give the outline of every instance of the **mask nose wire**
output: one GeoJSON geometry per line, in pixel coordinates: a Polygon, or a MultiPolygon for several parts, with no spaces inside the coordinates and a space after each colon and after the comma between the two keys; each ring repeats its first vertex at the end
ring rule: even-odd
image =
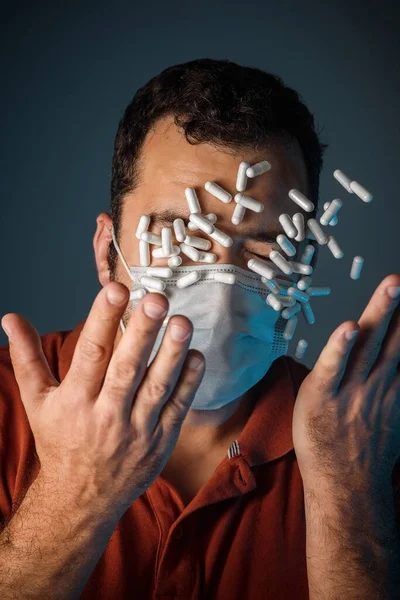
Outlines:
{"type": "MultiPolygon", "coordinates": [[[[112,226],[111,232],[114,246],[120,258],[123,265],[129,276],[132,281],[134,281],[134,279],[131,273],[128,265],[120,249],[115,236],[114,227],[112,226]]],[[[120,326],[122,331],[122,335],[124,333],[126,328],[121,317],[120,322],[120,326]]]]}

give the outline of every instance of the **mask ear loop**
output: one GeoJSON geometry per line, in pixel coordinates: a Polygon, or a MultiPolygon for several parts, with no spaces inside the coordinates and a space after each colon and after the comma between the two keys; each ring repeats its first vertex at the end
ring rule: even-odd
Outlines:
{"type": "MultiPolygon", "coordinates": [[[[134,281],[133,277],[131,273],[128,265],[120,249],[116,239],[113,224],[112,227],[111,232],[114,246],[120,258],[123,265],[129,276],[132,281],[134,281]]],[[[126,328],[121,317],[120,321],[120,325],[122,332],[123,335],[124,333],[126,328]]]]}

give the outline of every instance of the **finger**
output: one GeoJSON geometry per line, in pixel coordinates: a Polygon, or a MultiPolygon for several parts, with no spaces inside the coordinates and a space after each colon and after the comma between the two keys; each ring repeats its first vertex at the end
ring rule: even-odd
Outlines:
{"type": "Polygon", "coordinates": [[[44,394],[54,387],[58,387],[59,383],[53,375],[51,371],[43,351],[40,337],[37,331],[29,321],[20,315],[13,313],[9,313],[2,318],[2,326],[9,338],[9,345],[10,355],[14,371],[15,378],[19,387],[21,397],[29,420],[32,412],[40,405],[44,394]]]}
{"type": "Polygon", "coordinates": [[[96,298],[77,342],[70,368],[66,378],[69,384],[83,387],[89,398],[95,399],[101,389],[102,385],[113,350],[116,335],[119,323],[125,309],[129,296],[128,290],[123,284],[112,282],[105,286],[99,293],[96,298]]]}
{"type": "Polygon", "coordinates": [[[358,324],[352,321],[349,321],[342,324],[333,332],[321,353],[311,373],[311,379],[313,388],[323,396],[330,396],[335,395],[341,382],[346,369],[347,364],[350,351],[358,334],[358,324]]]}
{"type": "Polygon", "coordinates": [[[353,379],[355,378],[361,381],[365,381],[374,365],[379,353],[391,319],[398,302],[398,298],[392,298],[390,294],[397,288],[400,287],[400,275],[390,275],[384,279],[375,292],[365,310],[359,320],[360,332],[357,341],[350,357],[349,363],[348,375],[353,379]]]}
{"type": "Polygon", "coordinates": [[[380,353],[370,373],[370,378],[376,376],[380,379],[384,378],[387,379],[387,385],[390,385],[397,376],[398,367],[400,362],[400,308],[398,305],[389,325],[387,334],[382,344],[380,353]]]}

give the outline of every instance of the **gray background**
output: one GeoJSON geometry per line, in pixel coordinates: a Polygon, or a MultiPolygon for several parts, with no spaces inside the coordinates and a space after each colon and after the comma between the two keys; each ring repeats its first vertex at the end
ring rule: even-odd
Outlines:
{"type": "MultiPolygon", "coordinates": [[[[311,343],[304,362],[311,367],[331,332],[344,320],[358,318],[375,287],[388,273],[400,271],[397,248],[400,208],[398,185],[400,17],[395,1],[272,2],[227,0],[223,2],[204,1],[200,2],[142,2],[76,3],[24,2],[3,10],[0,37],[2,49],[1,144],[1,276],[0,317],[9,312],[21,313],[35,325],[41,335],[52,331],[70,329],[85,318],[100,287],[96,272],[92,244],[96,215],[109,208],[110,168],[114,134],[123,111],[138,87],[167,66],[201,57],[224,58],[279,74],[287,84],[299,91],[322,129],[322,142],[330,143],[321,180],[321,203],[339,196],[345,202],[338,227],[333,229],[346,255],[338,261],[323,247],[314,284],[332,285],[332,296],[313,300],[316,322],[313,326],[302,325],[297,331],[311,343]],[[338,167],[372,191],[376,197],[370,205],[344,191],[331,174],[338,167]],[[355,282],[349,278],[350,261],[356,253],[366,257],[362,278],[355,282]]],[[[8,341],[0,331],[0,346],[8,341]]]]}

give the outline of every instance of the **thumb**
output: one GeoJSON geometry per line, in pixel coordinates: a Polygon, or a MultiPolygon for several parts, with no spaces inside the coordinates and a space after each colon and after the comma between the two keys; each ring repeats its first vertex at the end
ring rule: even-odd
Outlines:
{"type": "Polygon", "coordinates": [[[59,383],[53,376],[43,351],[39,334],[29,321],[20,315],[13,313],[9,313],[3,317],[1,324],[9,339],[10,355],[16,380],[19,387],[21,398],[29,420],[31,415],[41,404],[44,394],[49,392],[54,387],[58,387],[59,383]]]}

